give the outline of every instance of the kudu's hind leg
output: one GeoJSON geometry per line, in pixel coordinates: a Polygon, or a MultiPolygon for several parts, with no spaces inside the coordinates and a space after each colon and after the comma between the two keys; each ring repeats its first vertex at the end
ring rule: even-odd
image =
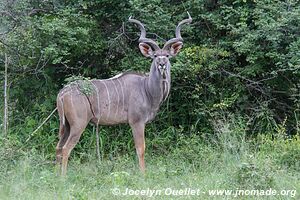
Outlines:
{"type": "Polygon", "coordinates": [[[66,174],[68,161],[69,156],[72,150],[78,142],[82,133],[87,125],[87,123],[84,124],[79,126],[71,126],[70,130],[70,134],[67,140],[62,149],[62,159],[61,174],[64,175],[66,174]]]}
{"type": "Polygon", "coordinates": [[[139,162],[140,169],[144,174],[145,170],[144,154],[145,152],[145,141],[144,134],[145,124],[143,123],[133,123],[135,124],[130,124],[130,125],[132,129],[134,140],[136,150],[139,162]]]}
{"type": "Polygon", "coordinates": [[[61,165],[62,159],[62,149],[68,138],[70,133],[70,128],[68,123],[67,122],[64,126],[62,123],[62,121],[59,128],[59,141],[56,147],[56,163],[59,167],[61,165]]]}

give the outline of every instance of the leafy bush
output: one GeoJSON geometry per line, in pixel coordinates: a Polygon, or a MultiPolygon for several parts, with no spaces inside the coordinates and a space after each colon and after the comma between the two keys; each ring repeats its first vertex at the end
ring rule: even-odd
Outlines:
{"type": "Polygon", "coordinates": [[[299,136],[283,137],[282,135],[278,134],[277,136],[273,137],[270,135],[260,135],[258,140],[260,144],[259,147],[262,155],[271,158],[279,165],[283,168],[287,168],[291,169],[298,170],[300,165],[300,141],[299,136]]]}
{"type": "Polygon", "coordinates": [[[273,176],[274,173],[272,169],[271,165],[266,165],[269,163],[265,162],[264,161],[264,166],[259,166],[254,163],[248,162],[244,162],[246,163],[241,163],[238,167],[235,173],[235,176],[239,189],[262,189],[260,190],[272,188],[274,187],[274,180],[273,176]]]}

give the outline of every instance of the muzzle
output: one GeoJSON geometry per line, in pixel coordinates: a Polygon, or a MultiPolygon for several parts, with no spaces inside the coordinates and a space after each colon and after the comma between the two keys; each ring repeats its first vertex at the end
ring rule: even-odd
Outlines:
{"type": "Polygon", "coordinates": [[[158,66],[161,76],[164,78],[162,79],[166,79],[166,73],[167,69],[166,65],[159,65],[159,68],[158,66]]]}

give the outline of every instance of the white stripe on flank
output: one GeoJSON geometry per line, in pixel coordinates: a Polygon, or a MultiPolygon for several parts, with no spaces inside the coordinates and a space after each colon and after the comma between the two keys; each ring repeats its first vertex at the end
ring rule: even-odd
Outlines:
{"type": "MultiPolygon", "coordinates": [[[[91,111],[92,109],[92,107],[91,106],[87,106],[86,102],[84,99],[85,108],[90,107],[91,111]]],[[[85,110],[86,117],[87,115],[87,109],[83,109],[85,110]]],[[[87,99],[86,100],[88,100],[88,98],[89,97],[85,96],[87,99]]]]}
{"type": "Polygon", "coordinates": [[[91,81],[92,85],[95,87],[97,98],[97,102],[99,115],[98,122],[98,124],[101,117],[100,106],[100,101],[99,103],[100,100],[99,93],[98,89],[95,84],[91,81]]]}
{"type": "Polygon", "coordinates": [[[71,107],[73,107],[74,108],[72,96],[72,91],[73,91],[71,86],[69,85],[70,90],[69,93],[71,93],[70,98],[71,103],[71,107]]]}
{"type": "Polygon", "coordinates": [[[121,87],[122,94],[123,100],[123,111],[124,109],[124,100],[125,100],[123,88],[121,81],[118,79],[117,79],[121,87]]]}
{"type": "Polygon", "coordinates": [[[120,96],[119,98],[119,93],[115,84],[114,81],[112,81],[114,86],[117,93],[118,99],[117,103],[117,107],[115,115],[115,118],[118,113],[119,105],[119,100],[120,96]]]}
{"type": "Polygon", "coordinates": [[[111,103],[109,91],[107,86],[105,82],[106,81],[101,81],[105,86],[108,96],[108,114],[106,118],[108,119],[110,115],[110,101],[111,103]]]}

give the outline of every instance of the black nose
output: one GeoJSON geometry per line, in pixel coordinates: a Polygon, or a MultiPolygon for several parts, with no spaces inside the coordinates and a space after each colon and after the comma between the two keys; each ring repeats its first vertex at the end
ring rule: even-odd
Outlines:
{"type": "Polygon", "coordinates": [[[166,68],[164,63],[160,64],[157,66],[161,69],[165,69],[166,68]]]}

